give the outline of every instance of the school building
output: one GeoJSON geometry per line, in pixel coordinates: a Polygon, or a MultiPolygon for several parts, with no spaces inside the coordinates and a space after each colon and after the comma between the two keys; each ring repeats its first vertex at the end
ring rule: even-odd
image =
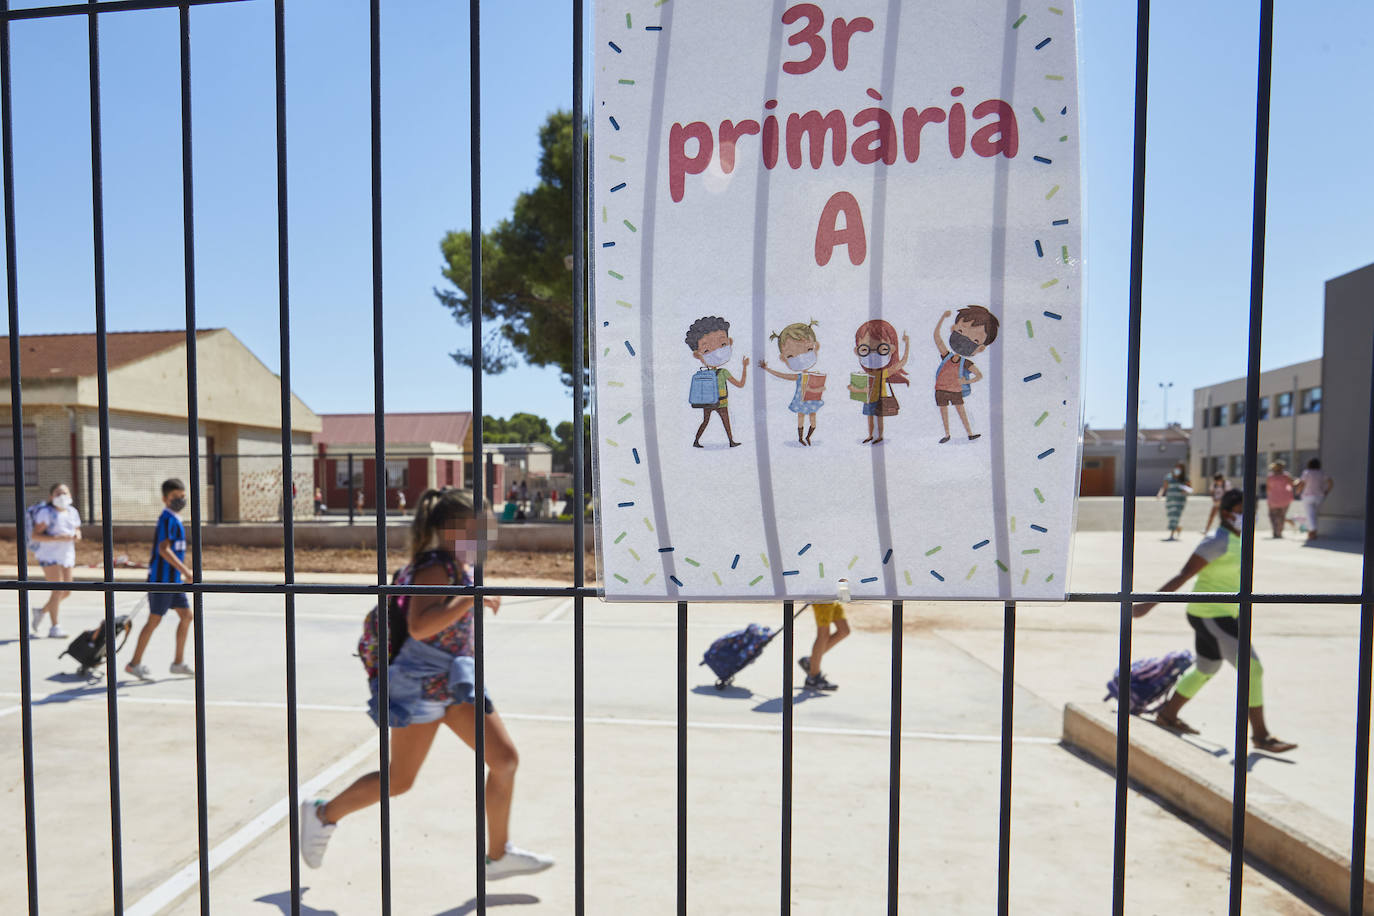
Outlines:
{"type": "MultiPolygon", "coordinates": [[[[1099,430],[1084,425],[1082,441],[1082,461],[1080,473],[1080,496],[1122,496],[1125,489],[1125,431],[1121,429],[1099,430]]],[[[1138,429],[1136,496],[1150,496],[1156,494],[1164,477],[1180,461],[1187,463],[1190,444],[1190,432],[1173,423],[1168,428],[1138,429]]]]}
{"type": "MultiPolygon", "coordinates": [[[[200,476],[205,519],[210,519],[217,504],[228,519],[277,520],[283,515],[285,494],[281,468],[280,379],[226,328],[197,331],[200,476]]],[[[116,524],[155,520],[162,507],[160,481],[173,476],[189,483],[185,331],[113,332],[106,337],[112,516],[116,524]]],[[[66,482],[84,519],[98,521],[102,503],[96,338],[94,334],[22,335],[19,342],[22,389],[25,500],[31,504],[45,497],[52,484],[66,482]]],[[[0,496],[0,520],[13,521],[15,483],[11,413],[9,339],[0,339],[0,496]]],[[[298,398],[292,396],[291,439],[298,451],[308,454],[313,434],[320,429],[320,419],[298,398]]],[[[311,470],[307,460],[294,470],[296,514],[310,514],[311,470]]]]}
{"type": "MultiPolygon", "coordinates": [[[[471,487],[472,477],[471,459],[473,454],[472,416],[470,412],[389,413],[385,414],[384,477],[386,508],[398,510],[402,494],[408,508],[413,508],[419,495],[426,489],[446,486],[471,487]]],[[[315,478],[329,510],[347,511],[351,500],[354,507],[373,511],[379,504],[376,483],[375,415],[371,413],[322,414],[320,431],[315,438],[315,478]]]]}

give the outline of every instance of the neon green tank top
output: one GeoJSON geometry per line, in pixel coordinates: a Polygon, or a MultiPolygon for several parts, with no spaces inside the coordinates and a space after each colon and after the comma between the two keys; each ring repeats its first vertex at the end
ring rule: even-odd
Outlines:
{"type": "MultiPolygon", "coordinates": [[[[1227,553],[1210,562],[1200,571],[1195,580],[1194,592],[1234,592],[1239,591],[1241,559],[1241,538],[1228,531],[1227,553]]],[[[1206,603],[1190,603],[1187,607],[1187,613],[1200,618],[1239,617],[1238,604],[1206,603]]]]}

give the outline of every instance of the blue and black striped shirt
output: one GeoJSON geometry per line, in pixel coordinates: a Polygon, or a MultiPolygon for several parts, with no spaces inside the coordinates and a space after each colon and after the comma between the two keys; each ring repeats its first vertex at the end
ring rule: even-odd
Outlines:
{"type": "Polygon", "coordinates": [[[158,520],[149,566],[149,572],[147,581],[157,583],[178,583],[183,580],[180,571],[161,556],[159,549],[162,541],[170,541],[172,549],[178,559],[184,561],[185,557],[185,528],[179,516],[168,508],[164,509],[158,520]]]}

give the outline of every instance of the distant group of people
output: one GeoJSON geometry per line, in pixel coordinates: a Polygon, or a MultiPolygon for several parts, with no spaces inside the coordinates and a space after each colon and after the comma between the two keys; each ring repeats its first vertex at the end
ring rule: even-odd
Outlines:
{"type": "MultiPolygon", "coordinates": [[[[1317,538],[1320,508],[1334,486],[1334,479],[1324,471],[1318,458],[1311,458],[1298,478],[1291,477],[1283,460],[1270,462],[1265,486],[1267,509],[1274,538],[1282,538],[1285,526],[1298,526],[1298,522],[1287,516],[1293,502],[1301,502],[1305,518],[1301,528],[1309,541],[1317,538]]],[[[1161,484],[1156,496],[1165,500],[1168,541],[1177,540],[1182,534],[1182,516],[1188,497],[1195,492],[1189,481],[1185,464],[1178,462],[1161,484]]],[[[1209,487],[1212,503],[1207,520],[1202,529],[1204,535],[1212,531],[1213,522],[1220,519],[1222,499],[1232,489],[1224,473],[1215,473],[1209,487]]]]}

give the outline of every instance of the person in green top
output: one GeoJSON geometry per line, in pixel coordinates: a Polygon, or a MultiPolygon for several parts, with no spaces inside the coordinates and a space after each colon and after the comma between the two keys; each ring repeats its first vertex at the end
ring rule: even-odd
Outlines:
{"type": "MultiPolygon", "coordinates": [[[[1238,625],[1239,609],[1237,604],[1194,602],[1187,605],[1187,620],[1195,632],[1196,663],[1179,680],[1174,693],[1156,713],[1156,723],[1172,730],[1187,734],[1197,734],[1196,730],[1178,717],[1179,710],[1220,670],[1223,659],[1238,667],[1239,643],[1238,625]]],[[[1243,494],[1240,489],[1230,489],[1223,494],[1219,504],[1221,525],[1201,542],[1180,573],[1160,587],[1161,592],[1175,592],[1196,575],[1195,591],[1209,593],[1238,592],[1240,587],[1241,521],[1243,494]]],[[[1250,652],[1249,716],[1254,747],[1259,750],[1276,753],[1292,750],[1298,745],[1280,739],[1269,732],[1263,715],[1262,666],[1252,645],[1250,652]]],[[[1132,616],[1141,618],[1156,606],[1155,602],[1135,604],[1132,616]]]]}

